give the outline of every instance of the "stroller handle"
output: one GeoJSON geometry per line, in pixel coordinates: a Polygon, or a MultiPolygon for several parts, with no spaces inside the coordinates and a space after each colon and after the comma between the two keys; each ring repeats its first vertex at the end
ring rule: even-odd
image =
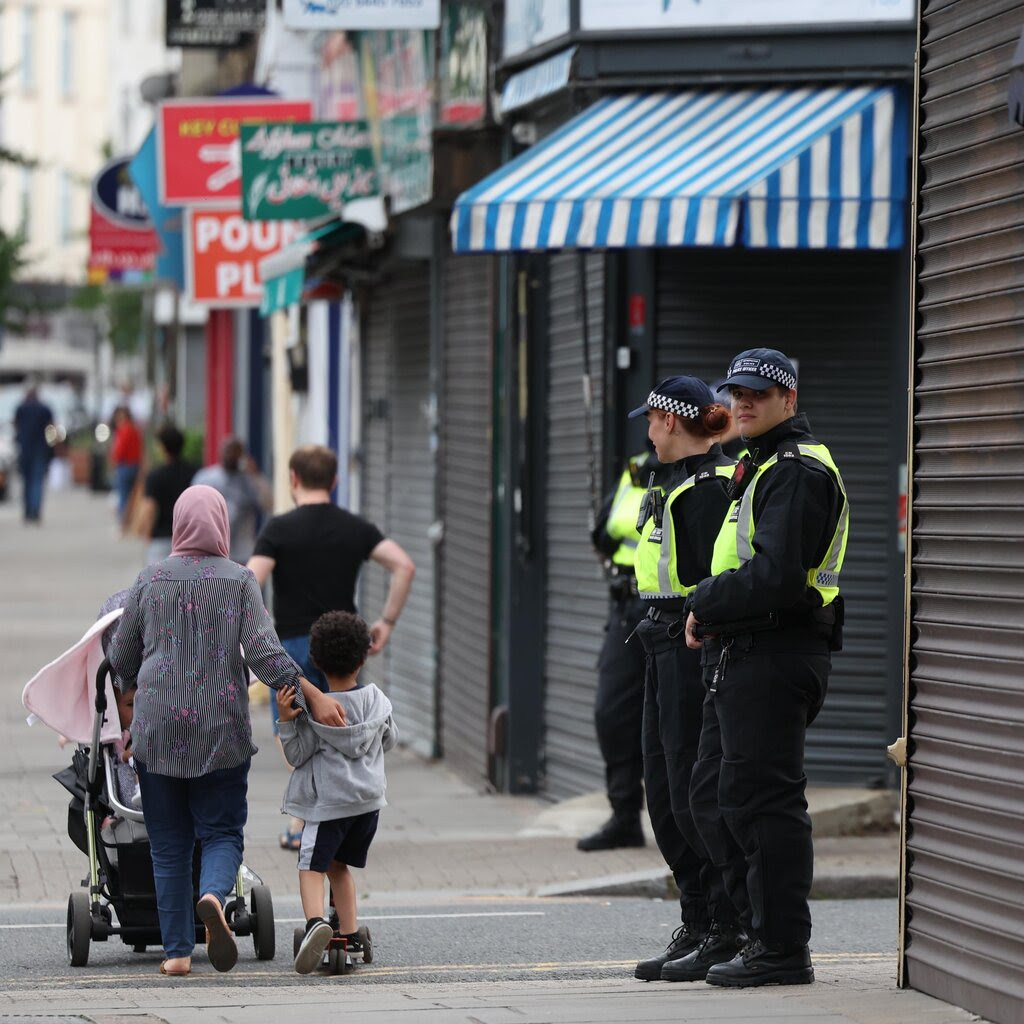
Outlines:
{"type": "Polygon", "coordinates": [[[105,684],[107,676],[110,672],[110,664],[108,659],[104,657],[97,671],[96,678],[96,693],[94,705],[96,713],[93,724],[92,742],[90,746],[88,766],[88,791],[92,797],[98,796],[97,772],[99,760],[100,736],[107,709],[107,700],[105,684]]]}

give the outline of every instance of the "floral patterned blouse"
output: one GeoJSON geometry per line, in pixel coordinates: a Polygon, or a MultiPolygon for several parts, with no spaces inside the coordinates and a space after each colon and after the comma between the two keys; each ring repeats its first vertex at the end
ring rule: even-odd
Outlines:
{"type": "Polygon", "coordinates": [[[224,557],[173,556],[144,569],[131,589],[108,655],[118,685],[125,691],[137,686],[131,733],[135,758],[152,773],[191,779],[241,764],[258,751],[252,742],[248,700],[248,669],[272,688],[298,684],[299,670],[280,644],[253,573],[224,557]]]}

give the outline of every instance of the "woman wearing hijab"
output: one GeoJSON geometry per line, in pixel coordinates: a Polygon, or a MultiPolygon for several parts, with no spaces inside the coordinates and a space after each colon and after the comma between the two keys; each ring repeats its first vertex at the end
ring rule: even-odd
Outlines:
{"type": "Polygon", "coordinates": [[[207,928],[209,959],[217,971],[230,971],[237,959],[237,947],[222,910],[241,863],[247,808],[247,778],[253,753],[247,689],[249,669],[272,688],[299,685],[300,701],[318,721],[338,725],[337,705],[301,677],[277,637],[252,572],[230,560],[228,514],[223,496],[210,486],[187,487],[173,508],[171,556],[142,570],[130,592],[108,657],[120,690],[137,690],[131,736],[152,856],[162,938],[167,958],[160,967],[164,975],[190,974],[196,913],[207,928]],[[193,907],[192,872],[194,842],[201,842],[200,899],[193,907]]]}

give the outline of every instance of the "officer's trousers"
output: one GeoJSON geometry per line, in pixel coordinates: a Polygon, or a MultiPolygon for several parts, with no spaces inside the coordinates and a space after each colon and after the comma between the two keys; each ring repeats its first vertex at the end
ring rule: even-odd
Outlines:
{"type": "Polygon", "coordinates": [[[714,919],[727,928],[736,925],[737,915],[725,892],[721,876],[711,861],[690,812],[689,797],[692,771],[697,760],[704,692],[699,653],[686,648],[682,622],[667,624],[645,619],[638,629],[647,656],[643,737],[644,771],[648,808],[657,844],[679,887],[683,921],[701,931],[714,919]]]}
{"type": "Polygon", "coordinates": [[[643,763],[641,746],[642,712],[645,660],[642,646],[635,637],[626,643],[647,610],[638,598],[630,597],[622,601],[611,599],[603,645],[598,660],[598,675],[594,714],[597,737],[605,768],[607,794],[614,817],[626,823],[638,821],[643,805],[643,763]]]}
{"type": "Polygon", "coordinates": [[[826,641],[808,632],[792,630],[735,638],[724,663],[717,642],[704,641],[704,679],[709,688],[704,703],[700,748],[691,783],[690,800],[697,828],[750,937],[783,949],[805,945],[810,938],[811,923],[808,900],[814,870],[811,825],[805,797],[804,750],[806,728],[818,714],[826,693],[830,659],[826,641]],[[720,669],[717,683],[713,683],[716,666],[720,669]]]}

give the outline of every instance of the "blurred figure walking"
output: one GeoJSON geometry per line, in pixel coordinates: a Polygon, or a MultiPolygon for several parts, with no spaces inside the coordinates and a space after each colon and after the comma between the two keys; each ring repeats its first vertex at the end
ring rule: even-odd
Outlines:
{"type": "Polygon", "coordinates": [[[148,473],[145,480],[144,489],[143,509],[139,528],[141,535],[148,540],[146,564],[151,565],[168,557],[171,551],[173,515],[175,503],[192,481],[196,466],[181,459],[185,440],[180,430],[172,424],[164,424],[157,433],[157,442],[164,461],[148,473]]]}
{"type": "Polygon", "coordinates": [[[268,482],[261,476],[255,463],[247,454],[243,443],[238,437],[229,437],[222,443],[219,463],[199,469],[192,483],[212,486],[223,495],[228,508],[230,525],[230,559],[244,565],[253,552],[257,535],[265,515],[271,508],[272,496],[268,482]]]}
{"type": "Polygon", "coordinates": [[[23,499],[24,519],[25,523],[40,523],[41,511],[46,472],[51,456],[51,448],[47,438],[47,429],[53,425],[53,414],[50,408],[39,399],[38,390],[35,385],[30,385],[22,401],[15,410],[14,421],[16,439],[19,451],[19,468],[23,483],[23,499]]]}
{"type": "Polygon", "coordinates": [[[141,433],[128,406],[122,405],[114,409],[112,420],[114,431],[111,453],[111,460],[114,466],[115,488],[117,499],[118,522],[123,530],[125,528],[130,499],[141,467],[143,446],[141,433]]]}

